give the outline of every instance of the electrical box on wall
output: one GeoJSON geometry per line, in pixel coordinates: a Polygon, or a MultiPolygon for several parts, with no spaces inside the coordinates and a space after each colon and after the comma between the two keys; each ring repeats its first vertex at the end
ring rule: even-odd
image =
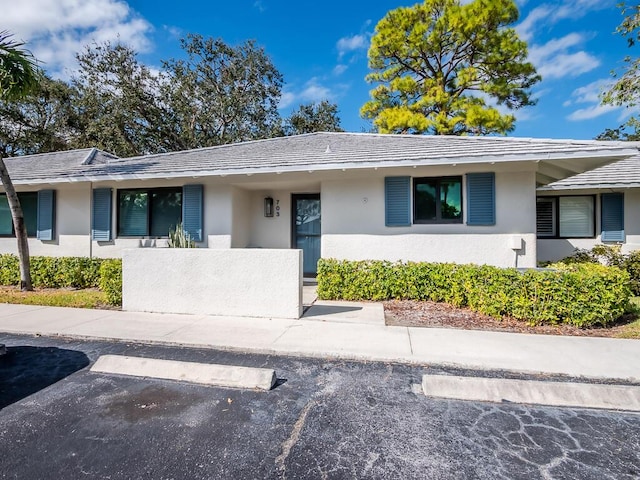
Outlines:
{"type": "Polygon", "coordinates": [[[523,238],[520,236],[515,235],[510,237],[509,238],[509,248],[513,250],[521,250],[523,247],[523,238]]]}

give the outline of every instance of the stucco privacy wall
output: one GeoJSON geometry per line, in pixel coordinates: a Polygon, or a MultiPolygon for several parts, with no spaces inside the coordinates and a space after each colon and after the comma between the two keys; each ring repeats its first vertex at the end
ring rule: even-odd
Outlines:
{"type": "MultiPolygon", "coordinates": [[[[549,239],[539,238],[537,241],[538,261],[555,261],[570,255],[577,249],[590,249],[594,246],[602,243],[600,234],[601,230],[601,209],[600,196],[601,190],[560,190],[555,192],[551,191],[538,192],[538,196],[575,195],[597,195],[595,205],[595,227],[596,237],[583,239],[574,238],[562,239],[549,239]]],[[[621,246],[621,250],[625,253],[640,249],[640,189],[634,188],[627,189],[608,189],[605,193],[618,192],[624,193],[624,212],[625,242],[621,246]]]]}
{"type": "MultiPolygon", "coordinates": [[[[441,168],[394,170],[380,173],[375,178],[339,181],[326,181],[322,183],[322,257],[345,259],[378,259],[489,264],[505,267],[536,267],[535,202],[535,173],[533,169],[526,171],[511,171],[506,167],[489,166],[485,164],[467,169],[441,168]],[[464,174],[474,171],[494,171],[496,175],[496,224],[492,226],[466,226],[466,210],[463,209],[464,222],[460,224],[417,224],[407,227],[385,227],[384,175],[434,176],[461,175],[465,183],[464,174]],[[521,238],[522,248],[516,251],[512,248],[521,238]]],[[[463,202],[466,207],[465,189],[463,184],[463,202]]]]}
{"type": "Polygon", "coordinates": [[[131,311],[284,318],[299,318],[302,313],[302,252],[297,250],[253,249],[128,249],[123,251],[123,310],[131,311]]]}

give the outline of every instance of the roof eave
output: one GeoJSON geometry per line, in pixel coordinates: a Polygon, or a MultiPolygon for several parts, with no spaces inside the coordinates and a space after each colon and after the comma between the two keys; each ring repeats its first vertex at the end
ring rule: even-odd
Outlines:
{"type": "Polygon", "coordinates": [[[332,163],[319,163],[303,165],[274,166],[262,167],[198,170],[141,174],[104,174],[92,175],[91,173],[48,178],[15,180],[15,184],[27,185],[32,184],[47,184],[141,180],[158,179],[214,177],[264,174],[327,171],[398,168],[430,166],[453,166],[460,165],[538,162],[553,163],[573,159],[602,159],[601,165],[597,165],[593,168],[638,154],[637,148],[616,148],[593,151],[581,150],[572,152],[469,156],[450,156],[434,159],[416,159],[381,161],[332,163]]]}
{"type": "Polygon", "coordinates": [[[598,184],[585,184],[563,185],[548,185],[537,188],[538,191],[555,191],[578,190],[600,190],[619,189],[640,188],[640,183],[602,183],[598,184]]]}

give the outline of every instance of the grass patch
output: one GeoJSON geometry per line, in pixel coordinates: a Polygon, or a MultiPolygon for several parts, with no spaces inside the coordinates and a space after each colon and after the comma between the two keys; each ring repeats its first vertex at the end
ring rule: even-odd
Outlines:
{"type": "Polygon", "coordinates": [[[620,332],[619,332],[614,336],[617,338],[640,339],[640,297],[632,297],[630,300],[630,311],[625,316],[631,316],[631,321],[622,327],[620,332]],[[635,320],[632,319],[635,317],[635,320]]]}
{"type": "Polygon", "coordinates": [[[67,289],[36,289],[32,292],[23,292],[15,287],[2,286],[0,289],[0,303],[20,304],[63,307],[86,308],[96,309],[103,308],[114,308],[109,306],[105,293],[95,289],[81,289],[77,290],[67,289]]]}
{"type": "Polygon", "coordinates": [[[621,332],[616,335],[616,338],[640,339],[640,319],[638,319],[633,322],[628,324],[623,327],[621,332]]]}

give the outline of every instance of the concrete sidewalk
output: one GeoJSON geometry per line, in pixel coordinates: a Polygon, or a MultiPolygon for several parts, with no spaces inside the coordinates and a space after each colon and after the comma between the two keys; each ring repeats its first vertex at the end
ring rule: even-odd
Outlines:
{"type": "Polygon", "coordinates": [[[0,304],[0,332],[90,338],[204,347],[240,351],[298,356],[398,362],[414,364],[446,365],[472,369],[503,370],[526,373],[557,374],[598,379],[612,379],[640,382],[640,340],[570,337],[432,328],[385,327],[382,306],[375,303],[315,302],[300,320],[139,313],[115,311],[0,304]]]}

